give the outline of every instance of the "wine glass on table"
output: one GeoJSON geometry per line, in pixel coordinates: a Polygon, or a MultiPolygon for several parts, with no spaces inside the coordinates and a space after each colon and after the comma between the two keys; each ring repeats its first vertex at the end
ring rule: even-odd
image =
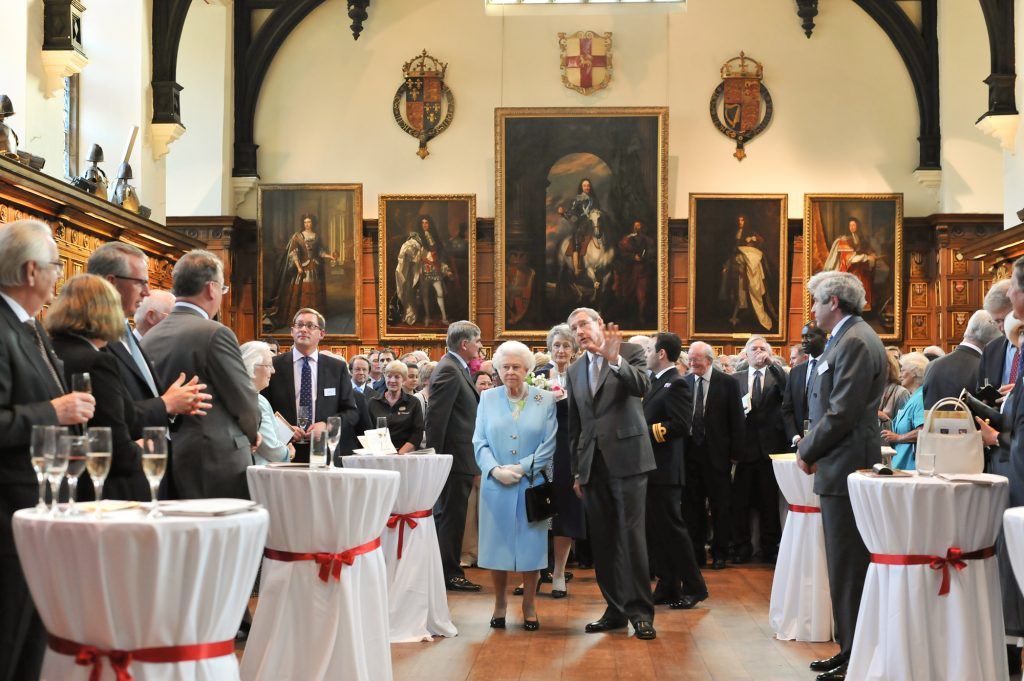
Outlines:
{"type": "Polygon", "coordinates": [[[32,428],[30,449],[31,461],[37,477],[39,497],[36,509],[40,514],[49,511],[45,501],[45,496],[47,481],[47,458],[52,459],[56,449],[57,426],[41,425],[34,425],[32,428]]]}
{"type": "Polygon", "coordinates": [[[72,374],[72,391],[75,392],[91,393],[91,378],[89,372],[82,372],[72,374]]]}
{"type": "Polygon", "coordinates": [[[101,518],[101,505],[104,482],[109,473],[112,459],[112,443],[111,429],[107,427],[90,427],[87,432],[87,437],[89,441],[89,450],[86,461],[86,468],[93,482],[95,493],[95,518],[101,518]]]}
{"type": "Polygon", "coordinates": [[[389,436],[387,429],[387,417],[377,417],[376,421],[377,429],[377,435],[379,443],[378,452],[383,453],[387,447],[387,440],[389,436]]]}
{"type": "Polygon", "coordinates": [[[148,427],[143,429],[143,452],[142,457],[143,471],[150,485],[152,503],[150,511],[146,517],[151,519],[162,516],[158,509],[157,496],[159,486],[166,470],[167,458],[167,427],[148,427]]]}
{"type": "Polygon", "coordinates": [[[304,433],[302,440],[303,441],[307,440],[306,432],[310,427],[312,419],[312,405],[299,405],[297,412],[297,425],[304,433]]]}
{"type": "Polygon", "coordinates": [[[336,416],[332,416],[327,418],[327,440],[328,450],[327,454],[328,460],[328,467],[334,467],[334,456],[341,437],[341,417],[336,416]]]}
{"type": "Polygon", "coordinates": [[[50,516],[57,516],[59,512],[58,496],[61,482],[68,468],[68,453],[71,446],[67,441],[70,436],[65,433],[58,433],[55,447],[52,456],[46,456],[46,472],[51,491],[51,501],[50,516]]]}
{"type": "Polygon", "coordinates": [[[89,446],[89,441],[86,435],[68,435],[61,437],[61,442],[65,443],[67,450],[67,463],[66,474],[68,478],[69,502],[65,514],[69,516],[77,515],[78,512],[76,508],[77,486],[81,474],[85,471],[89,446]]]}

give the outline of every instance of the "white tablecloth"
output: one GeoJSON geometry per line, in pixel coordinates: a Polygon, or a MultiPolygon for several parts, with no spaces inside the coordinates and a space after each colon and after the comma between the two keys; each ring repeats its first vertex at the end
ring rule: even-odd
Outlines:
{"type": "MultiPolygon", "coordinates": [[[[833,635],[833,622],[821,516],[820,512],[799,512],[791,510],[783,531],[772,586],[769,614],[770,625],[779,639],[805,641],[830,641],[833,635]]],[[[789,505],[820,508],[818,496],[813,493],[814,476],[803,473],[794,460],[773,460],[773,468],[781,491],[789,505]]]]}
{"type": "MultiPolygon", "coordinates": [[[[1008,674],[997,563],[994,557],[967,561],[964,570],[949,569],[950,589],[948,595],[938,596],[944,571],[925,565],[887,565],[872,562],[867,573],[847,677],[850,681],[906,679],[910,680],[951,681],[1007,679],[1008,674]]],[[[869,551],[876,554],[945,556],[952,546],[967,552],[993,547],[1000,529],[1000,521],[1008,500],[1008,485],[1005,477],[983,474],[969,477],[993,483],[989,486],[967,483],[951,483],[935,477],[875,478],[853,473],[849,478],[849,490],[858,528],[869,551]]]]}
{"type": "MultiPolygon", "coordinates": [[[[320,580],[318,564],[312,561],[287,562],[264,558],[259,601],[241,665],[242,678],[248,681],[314,681],[343,679],[347,681],[391,681],[392,673],[388,635],[386,566],[380,547],[355,558],[352,565],[343,565],[339,579],[320,580]]],[[[399,487],[399,474],[388,471],[252,467],[248,468],[248,483],[253,498],[265,506],[271,515],[267,548],[296,553],[340,553],[381,537],[399,487]]]]}
{"type": "MultiPolygon", "coordinates": [[[[267,533],[268,513],[262,509],[223,517],[164,517],[147,521],[138,510],[109,513],[99,522],[88,516],[50,518],[28,510],[17,511],[12,524],[20,561],[43,623],[52,635],[103,650],[123,650],[233,641],[253,585],[267,533]]],[[[198,661],[171,663],[131,662],[130,671],[137,681],[227,681],[240,679],[237,658],[232,654],[198,661]]],[[[92,667],[76,665],[74,657],[47,649],[41,679],[45,681],[87,681],[92,667]]],[[[101,680],[112,681],[116,678],[108,659],[103,658],[101,680]]]]}
{"type": "MultiPolygon", "coordinates": [[[[458,633],[452,622],[448,605],[434,517],[414,518],[417,527],[406,525],[402,534],[402,558],[397,558],[401,520],[395,520],[395,527],[386,529],[382,537],[382,545],[387,565],[390,639],[392,643],[401,642],[432,641],[432,635],[451,637],[458,633]]],[[[400,473],[402,482],[391,514],[407,514],[432,509],[446,482],[452,463],[452,455],[388,455],[384,456],[349,456],[342,459],[346,468],[394,470],[400,473]]]]}

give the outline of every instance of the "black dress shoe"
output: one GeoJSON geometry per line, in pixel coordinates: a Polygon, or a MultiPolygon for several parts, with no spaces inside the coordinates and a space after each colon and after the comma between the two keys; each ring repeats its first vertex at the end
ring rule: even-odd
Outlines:
{"type": "Polygon", "coordinates": [[[603,617],[593,622],[589,623],[585,626],[585,631],[588,633],[596,633],[608,631],[625,628],[628,623],[624,620],[615,620],[603,617]]]}
{"type": "Polygon", "coordinates": [[[562,590],[552,589],[551,593],[551,597],[555,599],[561,599],[567,597],[567,590],[562,590]]]}
{"type": "MultiPolygon", "coordinates": [[[[524,587],[522,585],[514,587],[513,591],[513,595],[520,596],[524,595],[524,587]]],[[[536,589],[536,593],[540,593],[541,585],[541,581],[538,582],[536,589]]]]}
{"type": "Polygon", "coordinates": [[[708,595],[706,594],[702,596],[690,595],[685,595],[677,601],[670,603],[669,606],[672,609],[692,609],[700,602],[707,599],[708,595]]]}
{"type": "Polygon", "coordinates": [[[490,621],[490,627],[497,629],[506,629],[506,619],[503,615],[502,617],[492,617],[490,621]]]}
{"type": "Polygon", "coordinates": [[[669,595],[661,595],[653,597],[653,603],[656,605],[667,605],[679,601],[681,597],[677,596],[669,595]]]}
{"type": "Polygon", "coordinates": [[[635,638],[642,640],[652,640],[656,638],[656,631],[651,622],[643,621],[639,621],[634,624],[635,634],[635,638]]]}
{"type": "Polygon", "coordinates": [[[565,571],[564,576],[566,582],[572,581],[574,577],[574,573],[569,571],[565,571]]]}
{"type": "Polygon", "coordinates": [[[829,671],[843,665],[846,661],[844,657],[841,653],[839,653],[829,658],[812,661],[809,666],[812,671],[829,671]]]}
{"type": "Polygon", "coordinates": [[[547,570],[540,570],[539,583],[552,583],[552,573],[547,570]]]}
{"type": "Polygon", "coordinates": [[[712,570],[721,570],[727,567],[726,560],[719,558],[713,561],[711,567],[712,570]]]}
{"type": "Polygon", "coordinates": [[[839,666],[829,671],[826,671],[820,674],[816,677],[817,681],[844,681],[847,677],[847,664],[844,663],[839,666]]]}
{"type": "Polygon", "coordinates": [[[446,581],[446,589],[450,591],[479,592],[482,587],[478,584],[474,583],[463,577],[453,577],[446,581]]]}
{"type": "Polygon", "coordinates": [[[524,630],[529,631],[537,631],[539,628],[539,619],[528,620],[530,619],[525,619],[522,626],[524,630]]]}

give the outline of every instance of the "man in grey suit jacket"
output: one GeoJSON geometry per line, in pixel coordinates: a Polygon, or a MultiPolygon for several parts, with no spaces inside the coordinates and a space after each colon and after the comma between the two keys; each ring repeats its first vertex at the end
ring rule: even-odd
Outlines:
{"type": "Polygon", "coordinates": [[[245,469],[253,463],[251,447],[256,444],[260,419],[256,393],[243,364],[236,336],[229,328],[213,320],[225,292],[223,265],[217,256],[207,251],[193,250],[182,257],[174,267],[172,291],[178,299],[170,315],[145,335],[142,345],[150,358],[162,384],[171,384],[182,373],[199,378],[212,398],[212,406],[205,416],[182,414],[172,437],[175,460],[173,470],[174,481],[179,498],[237,497],[249,498],[245,469]]]}
{"type": "Polygon", "coordinates": [[[798,444],[798,465],[807,474],[815,473],[814,490],[820,497],[831,598],[840,652],[831,658],[811,662],[811,669],[819,672],[818,681],[841,681],[845,679],[864,582],[869,562],[869,554],[857,529],[847,486],[847,476],[859,469],[869,468],[881,460],[877,409],[887,380],[888,364],[885,348],[875,332],[859,315],[865,304],[865,292],[859,280],[853,274],[828,271],[815,274],[806,285],[813,298],[812,311],[820,328],[830,332],[831,336],[810,380],[808,391],[809,432],[798,444]]]}
{"type": "MultiPolygon", "coordinates": [[[[645,352],[640,346],[622,342],[622,336],[615,324],[606,326],[598,313],[590,308],[579,308],[569,316],[568,322],[581,348],[587,351],[568,369],[569,429],[572,467],[577,492],[583,499],[589,527],[597,581],[607,605],[603,616],[585,627],[587,632],[600,632],[623,628],[631,621],[638,639],[655,639],[653,597],[651,592],[645,529],[645,512],[648,472],[657,469],[641,400],[649,389],[645,352]]],[[[435,400],[432,383],[431,401],[435,400]]]]}
{"type": "Polygon", "coordinates": [[[480,586],[466,579],[460,564],[461,547],[464,535],[469,498],[475,476],[480,474],[476,461],[472,442],[479,396],[470,377],[468,362],[477,356],[481,347],[479,327],[468,321],[456,321],[448,327],[446,343],[448,351],[438,362],[431,376],[430,393],[425,419],[427,446],[433,448],[439,453],[452,454],[453,462],[447,481],[435,505],[434,511],[446,588],[455,591],[480,591],[480,586]]]}

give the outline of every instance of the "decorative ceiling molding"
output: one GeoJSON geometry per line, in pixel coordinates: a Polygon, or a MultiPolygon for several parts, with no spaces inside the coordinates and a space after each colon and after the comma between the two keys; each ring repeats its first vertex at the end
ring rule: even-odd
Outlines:
{"type": "Polygon", "coordinates": [[[152,124],[175,124],[183,126],[180,109],[180,92],[183,87],[176,82],[176,69],[180,42],[185,22],[192,0],[153,0],[152,35],[152,67],[153,113],[152,124]]]}
{"type": "Polygon", "coordinates": [[[811,37],[815,25],[814,19],[818,13],[818,0],[796,0],[797,8],[797,13],[802,21],[802,27],[807,38],[811,37]]]}
{"type": "Polygon", "coordinates": [[[989,39],[990,55],[990,75],[983,81],[989,86],[988,109],[979,119],[980,123],[985,117],[996,116],[1014,115],[1018,113],[1015,104],[1015,89],[1014,0],[979,0],[986,24],[989,39]]]}

